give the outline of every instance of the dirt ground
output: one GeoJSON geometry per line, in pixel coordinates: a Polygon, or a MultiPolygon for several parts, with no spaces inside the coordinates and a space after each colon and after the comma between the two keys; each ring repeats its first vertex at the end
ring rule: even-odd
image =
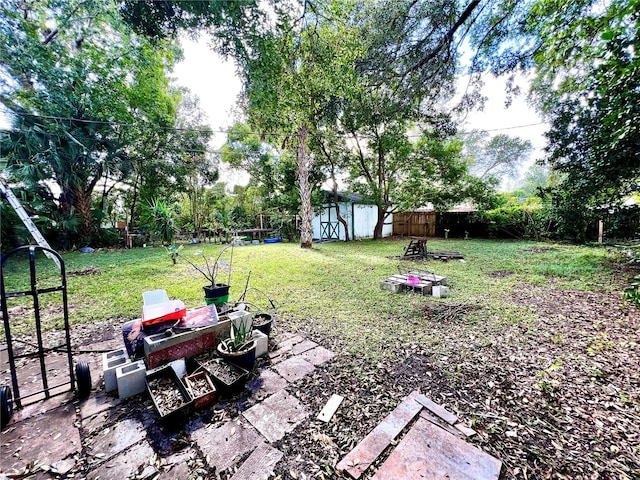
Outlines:
{"type": "MultiPolygon", "coordinates": [[[[282,442],[273,445],[285,454],[275,471],[276,478],[337,478],[334,466],[408,394],[417,389],[454,413],[480,433],[473,441],[503,462],[502,479],[640,479],[640,347],[639,343],[640,309],[630,306],[622,307],[620,293],[585,292],[521,285],[509,300],[515,305],[528,307],[535,320],[495,327],[466,321],[466,315],[474,306],[438,302],[425,297],[423,323],[440,347],[436,355],[425,344],[398,345],[396,359],[372,365],[348,354],[339,340],[309,330],[305,335],[338,354],[332,361],[296,383],[294,395],[312,411],[320,411],[332,393],[343,395],[345,400],[329,425],[320,425],[310,417],[282,442]]],[[[72,344],[79,349],[96,341],[117,338],[120,330],[114,324],[100,323],[73,329],[72,344]]],[[[219,424],[247,407],[242,395],[202,416],[202,421],[219,424]]],[[[168,437],[158,431],[154,439],[156,451],[175,452],[186,446],[180,432],[168,437]]],[[[131,414],[149,409],[145,402],[131,402],[131,414]]],[[[229,478],[234,470],[220,474],[209,472],[201,478],[229,478]]]]}
{"type": "Polygon", "coordinates": [[[525,324],[505,325],[498,331],[479,324],[468,325],[463,318],[471,306],[438,304],[426,301],[424,323],[447,353],[436,356],[420,345],[409,345],[405,354],[390,364],[363,365],[354,358],[342,357],[334,361],[327,371],[316,374],[300,383],[299,396],[303,402],[319,409],[327,393],[339,393],[346,398],[333,433],[328,439],[310,423],[297,431],[298,442],[279,446],[283,451],[292,450],[302,455],[296,465],[278,465],[283,478],[288,478],[289,471],[304,471],[308,478],[339,460],[391,410],[392,405],[415,388],[455,413],[480,433],[476,441],[482,448],[504,461],[501,479],[619,479],[640,478],[640,349],[638,333],[640,310],[631,306],[622,309],[620,294],[567,291],[523,285],[511,299],[514,305],[528,306],[537,319],[525,324]]]}

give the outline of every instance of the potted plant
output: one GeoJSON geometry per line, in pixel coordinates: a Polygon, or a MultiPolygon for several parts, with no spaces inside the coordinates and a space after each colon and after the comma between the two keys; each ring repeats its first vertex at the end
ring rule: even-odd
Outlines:
{"type": "MultiPolygon", "coordinates": [[[[230,266],[233,258],[233,248],[231,244],[222,249],[215,259],[209,258],[203,255],[203,251],[199,250],[193,253],[197,256],[203,256],[205,263],[204,267],[198,266],[184,255],[180,255],[181,258],[203,275],[208,282],[203,288],[205,295],[205,301],[207,305],[212,304],[218,306],[227,302],[229,295],[229,283],[217,283],[217,277],[223,263],[221,259],[222,255],[231,247],[231,257],[230,266]]],[[[230,278],[230,267],[229,269],[229,280],[230,278]]]]}
{"type": "Polygon", "coordinates": [[[247,314],[232,320],[230,327],[230,337],[219,343],[217,350],[220,356],[241,367],[251,370],[255,364],[256,344],[252,337],[252,332],[253,324],[251,315],[247,314]]]}
{"type": "Polygon", "coordinates": [[[177,246],[173,244],[168,247],[165,247],[166,251],[167,254],[172,261],[174,265],[177,263],[177,260],[180,255],[179,251],[180,252],[183,248],[183,245],[177,246]]]}

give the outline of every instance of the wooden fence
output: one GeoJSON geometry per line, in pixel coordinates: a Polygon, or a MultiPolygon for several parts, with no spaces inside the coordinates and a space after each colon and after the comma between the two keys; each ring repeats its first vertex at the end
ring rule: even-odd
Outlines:
{"type": "Polygon", "coordinates": [[[436,212],[407,212],[405,213],[394,213],[393,218],[393,235],[406,236],[429,237],[436,236],[436,212]]]}

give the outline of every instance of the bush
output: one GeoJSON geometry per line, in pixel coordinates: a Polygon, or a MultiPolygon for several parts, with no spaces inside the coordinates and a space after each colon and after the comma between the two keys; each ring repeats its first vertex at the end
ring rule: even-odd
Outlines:
{"type": "Polygon", "coordinates": [[[533,206],[529,205],[513,205],[511,206],[505,206],[495,209],[477,214],[477,220],[488,223],[488,231],[492,237],[501,237],[505,236],[521,239],[532,239],[537,241],[549,237],[551,233],[550,228],[552,224],[549,220],[546,210],[541,206],[537,205],[533,206]]]}

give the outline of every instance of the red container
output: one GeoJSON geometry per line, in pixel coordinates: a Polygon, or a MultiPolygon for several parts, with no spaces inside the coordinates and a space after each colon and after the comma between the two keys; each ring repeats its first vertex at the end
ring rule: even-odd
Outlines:
{"type": "Polygon", "coordinates": [[[194,400],[194,404],[195,408],[200,409],[208,407],[214,402],[216,395],[216,390],[207,372],[205,371],[201,371],[185,377],[185,382],[191,393],[194,400]]]}

